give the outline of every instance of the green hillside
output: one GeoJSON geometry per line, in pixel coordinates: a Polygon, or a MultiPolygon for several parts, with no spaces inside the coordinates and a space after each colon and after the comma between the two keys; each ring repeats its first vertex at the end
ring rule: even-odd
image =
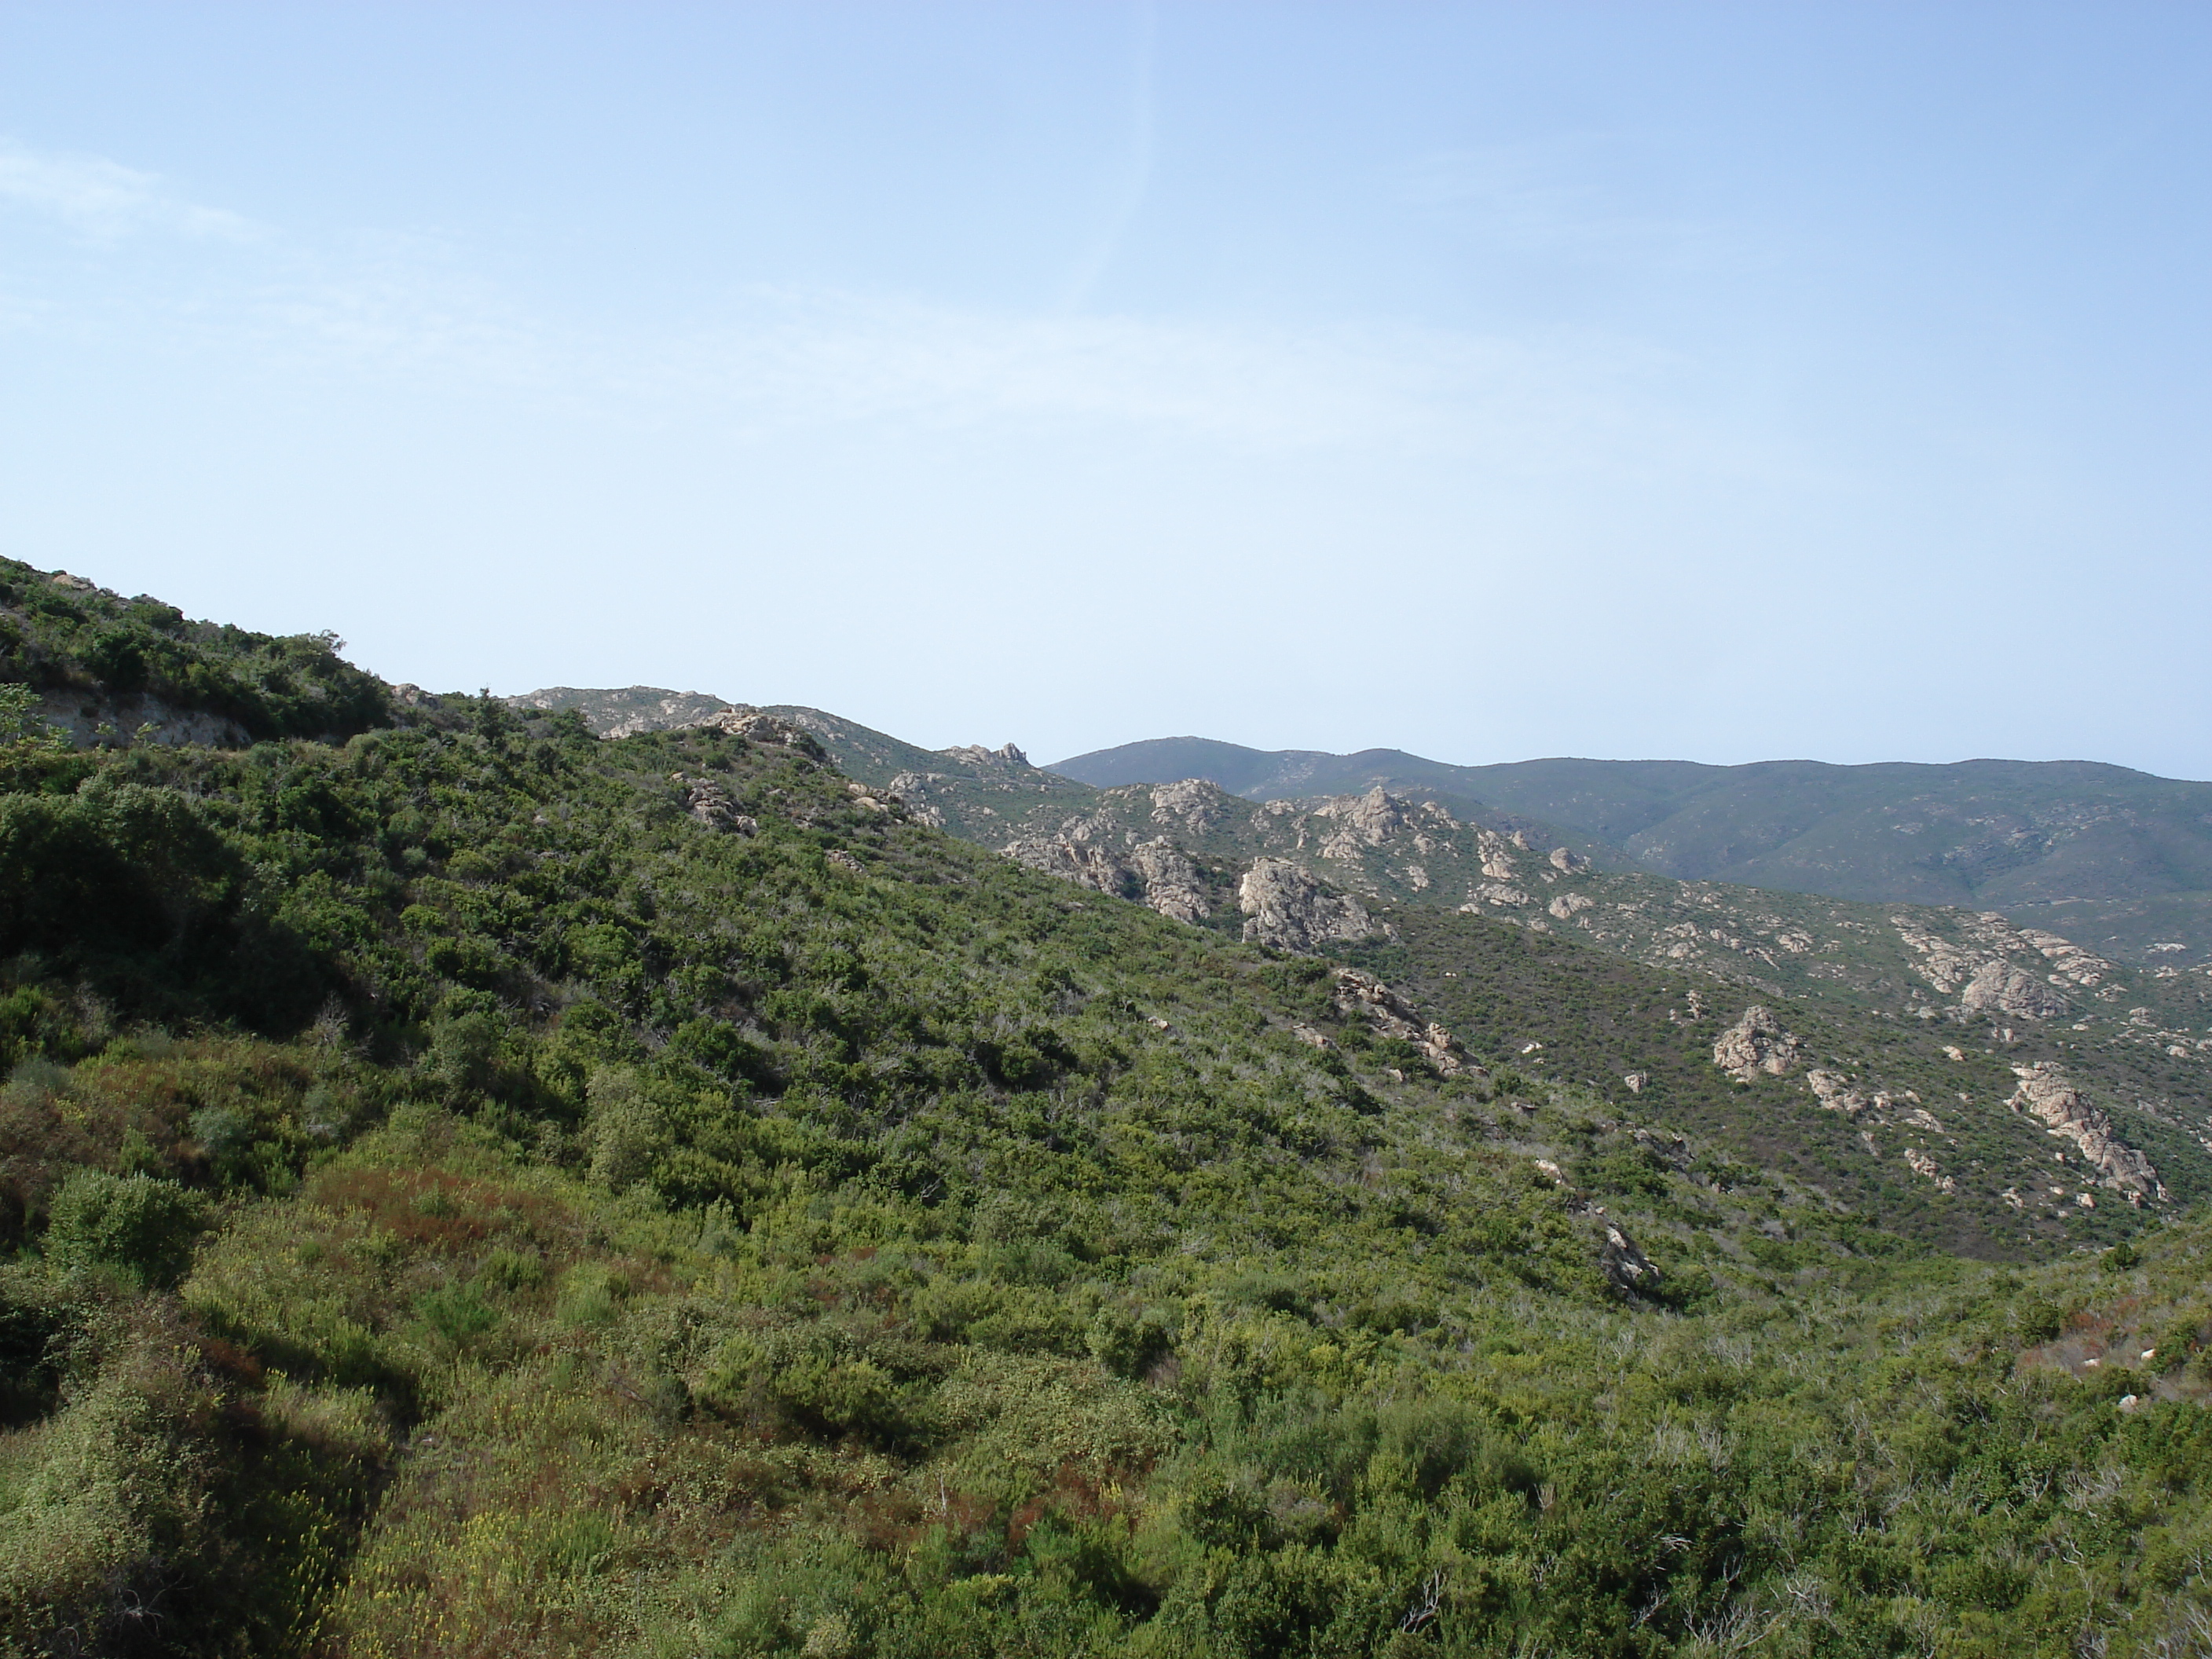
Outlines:
{"type": "MultiPolygon", "coordinates": [[[[818,733],[772,714],[602,741],[577,713],[416,695],[410,720],[334,740],[68,750],[19,726],[0,757],[0,1645],[19,1654],[599,1655],[2172,1654],[2212,1622],[2209,1223],[2185,1202],[2104,1203],[2012,1241],[2008,1264],[1948,1251],[1926,1179],[1844,1195],[1807,1134],[1757,1139],[1694,1111],[1711,974],[1661,970],[1532,925],[1376,901],[1388,928],[1344,944],[1381,976],[1170,918],[945,833],[830,763],[818,733]],[[1627,1099],[1570,1075],[1626,1052],[1650,1073],[1627,1099]]],[[[1733,1098],[1747,1121],[1788,1122],[1793,1076],[1764,1074],[1733,1098]]],[[[1899,1065],[1869,1025],[1852,1067],[1899,1065]]],[[[975,769],[1024,789],[1016,756],[975,769]]]]}
{"type": "Polygon", "coordinates": [[[1492,1058],[1513,1058],[1530,1073],[1569,1080],[1765,1164],[1786,1168],[1841,1202],[1877,1207],[1903,1235],[1971,1254],[2001,1257],[2106,1236],[2118,1218],[2087,1207],[2112,1171],[2081,1165],[2024,1106],[2022,1071],[2049,1066],[2098,1115],[2112,1140],[2144,1156],[2173,1204],[2212,1195],[2212,971],[2200,966],[2132,967],[1984,912],[1844,901],[1611,870],[1490,821],[1462,821],[1440,794],[1389,793],[1255,804],[1204,781],[1085,790],[1000,752],[920,750],[815,711],[799,711],[830,755],[905,808],[1033,867],[1237,939],[1263,926],[1242,884],[1264,861],[1302,869],[1333,908],[1352,897],[1357,921],[1300,936],[1262,930],[1267,941],[1367,963],[1487,1036],[1473,1039],[1492,1058]],[[1716,1064],[1715,1044],[1752,1006],[1776,1013],[1801,1051],[1779,1075],[1737,1080],[1716,1064]]]}

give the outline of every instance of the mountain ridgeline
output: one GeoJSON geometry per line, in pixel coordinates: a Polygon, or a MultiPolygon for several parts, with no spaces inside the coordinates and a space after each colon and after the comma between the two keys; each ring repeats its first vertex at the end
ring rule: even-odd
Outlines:
{"type": "Polygon", "coordinates": [[[124,709],[90,648],[137,601],[11,565],[0,598],[46,677],[0,689],[0,1648],[26,1655],[2173,1655],[2212,1629],[2212,1226],[2190,968],[2168,977],[1969,913],[1805,900],[1600,867],[1514,820],[1388,788],[1259,805],[1204,782],[1088,787],[1000,750],[923,750],[830,716],[644,690],[501,700],[383,685],[343,719],[332,654],[175,620],[162,635],[295,725],[184,734],[192,681],[163,667],[172,722],[56,731],[43,690],[124,709]]]}
{"type": "Polygon", "coordinates": [[[1308,751],[1261,751],[1195,738],[1135,743],[1055,763],[1055,772],[1100,788],[1200,777],[1253,801],[1352,794],[1379,786],[1542,822],[1602,863],[1674,877],[1871,902],[1963,906],[2005,913],[2017,923],[2063,931],[2105,951],[2137,957],[2156,942],[2185,940],[2201,955],[2212,950],[2212,783],[2179,781],[2094,763],[1973,761],[1948,765],[1771,763],[1726,767],[1684,763],[1552,759],[1462,768],[1385,749],[1341,756],[1308,751]]]}

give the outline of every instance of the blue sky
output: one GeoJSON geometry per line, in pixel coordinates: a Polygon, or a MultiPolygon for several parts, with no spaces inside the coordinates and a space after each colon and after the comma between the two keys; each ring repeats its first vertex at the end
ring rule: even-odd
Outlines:
{"type": "Polygon", "coordinates": [[[436,687],[652,684],[824,707],[928,744],[1014,739],[1041,757],[1182,732],[1273,747],[1400,746],[1463,763],[1553,754],[1862,760],[2079,757],[2212,777],[2211,493],[2212,11],[2190,5],[747,5],[0,4],[0,551],[264,629],[337,629],[367,666],[436,687]]]}

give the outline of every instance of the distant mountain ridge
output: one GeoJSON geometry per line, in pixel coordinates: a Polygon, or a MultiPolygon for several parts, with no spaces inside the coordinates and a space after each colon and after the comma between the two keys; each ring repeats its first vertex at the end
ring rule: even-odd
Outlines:
{"type": "Polygon", "coordinates": [[[1659,874],[1870,902],[1969,906],[2096,937],[2100,945],[2139,955],[2162,940],[2201,941],[2212,929],[2212,783],[2171,780],[2099,763],[1979,760],[1940,765],[1888,763],[1854,767],[1786,760],[1729,767],[1685,762],[1555,759],[1462,767],[1383,748],[1347,755],[1303,750],[1266,751],[1188,736],[1136,743],[1055,762],[1049,769],[1099,787],[1202,778],[1253,801],[1360,793],[1374,787],[1427,791],[1557,825],[1585,839],[1591,855],[1659,874]]]}

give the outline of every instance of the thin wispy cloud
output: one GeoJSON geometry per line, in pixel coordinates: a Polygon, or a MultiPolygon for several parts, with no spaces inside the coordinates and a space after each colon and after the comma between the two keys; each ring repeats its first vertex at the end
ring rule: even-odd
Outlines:
{"type": "Polygon", "coordinates": [[[201,238],[241,239],[256,234],[257,228],[243,216],[191,202],[171,190],[159,175],[134,169],[100,156],[39,150],[0,140],[0,204],[55,219],[78,235],[107,240],[148,231],[201,238]]]}
{"type": "MultiPolygon", "coordinates": [[[[1328,451],[1462,458],[1530,476],[1771,476],[1794,465],[1761,443],[1696,418],[1698,364],[1636,340],[1584,333],[1493,334],[1379,325],[1281,328],[1127,316],[988,311],[897,297],[767,287],[732,291],[711,316],[659,331],[616,336],[529,301],[472,270],[465,248],[398,236],[313,237],[280,234],[180,200],[155,176],[97,158],[44,156],[19,149],[0,152],[0,198],[39,210],[63,233],[113,242],[139,227],[238,239],[237,256],[197,274],[190,300],[131,278],[137,261],[118,248],[110,284],[84,283],[76,270],[9,295],[0,317],[14,328],[141,334],[170,353],[204,347],[223,360],[325,382],[357,379],[416,393],[511,400],[628,426],[714,430],[744,443],[798,429],[863,424],[942,431],[1091,424],[1249,453],[1328,451]]],[[[1528,217],[1552,211],[1542,191],[1488,186],[1492,198],[1526,199],[1528,217]]],[[[1463,200],[1483,174],[1462,167],[1452,187],[1463,200]]]]}
{"type": "Polygon", "coordinates": [[[1396,203],[1449,224],[1470,237],[1511,254],[1677,264],[1739,263],[1754,255],[1742,230],[1685,214],[1665,214],[1626,204],[1649,199],[1650,188],[1626,188],[1622,181],[1651,165],[1634,144],[1610,134],[1579,133],[1516,143],[1437,151],[1411,160],[1387,179],[1385,191],[1396,203]]]}

